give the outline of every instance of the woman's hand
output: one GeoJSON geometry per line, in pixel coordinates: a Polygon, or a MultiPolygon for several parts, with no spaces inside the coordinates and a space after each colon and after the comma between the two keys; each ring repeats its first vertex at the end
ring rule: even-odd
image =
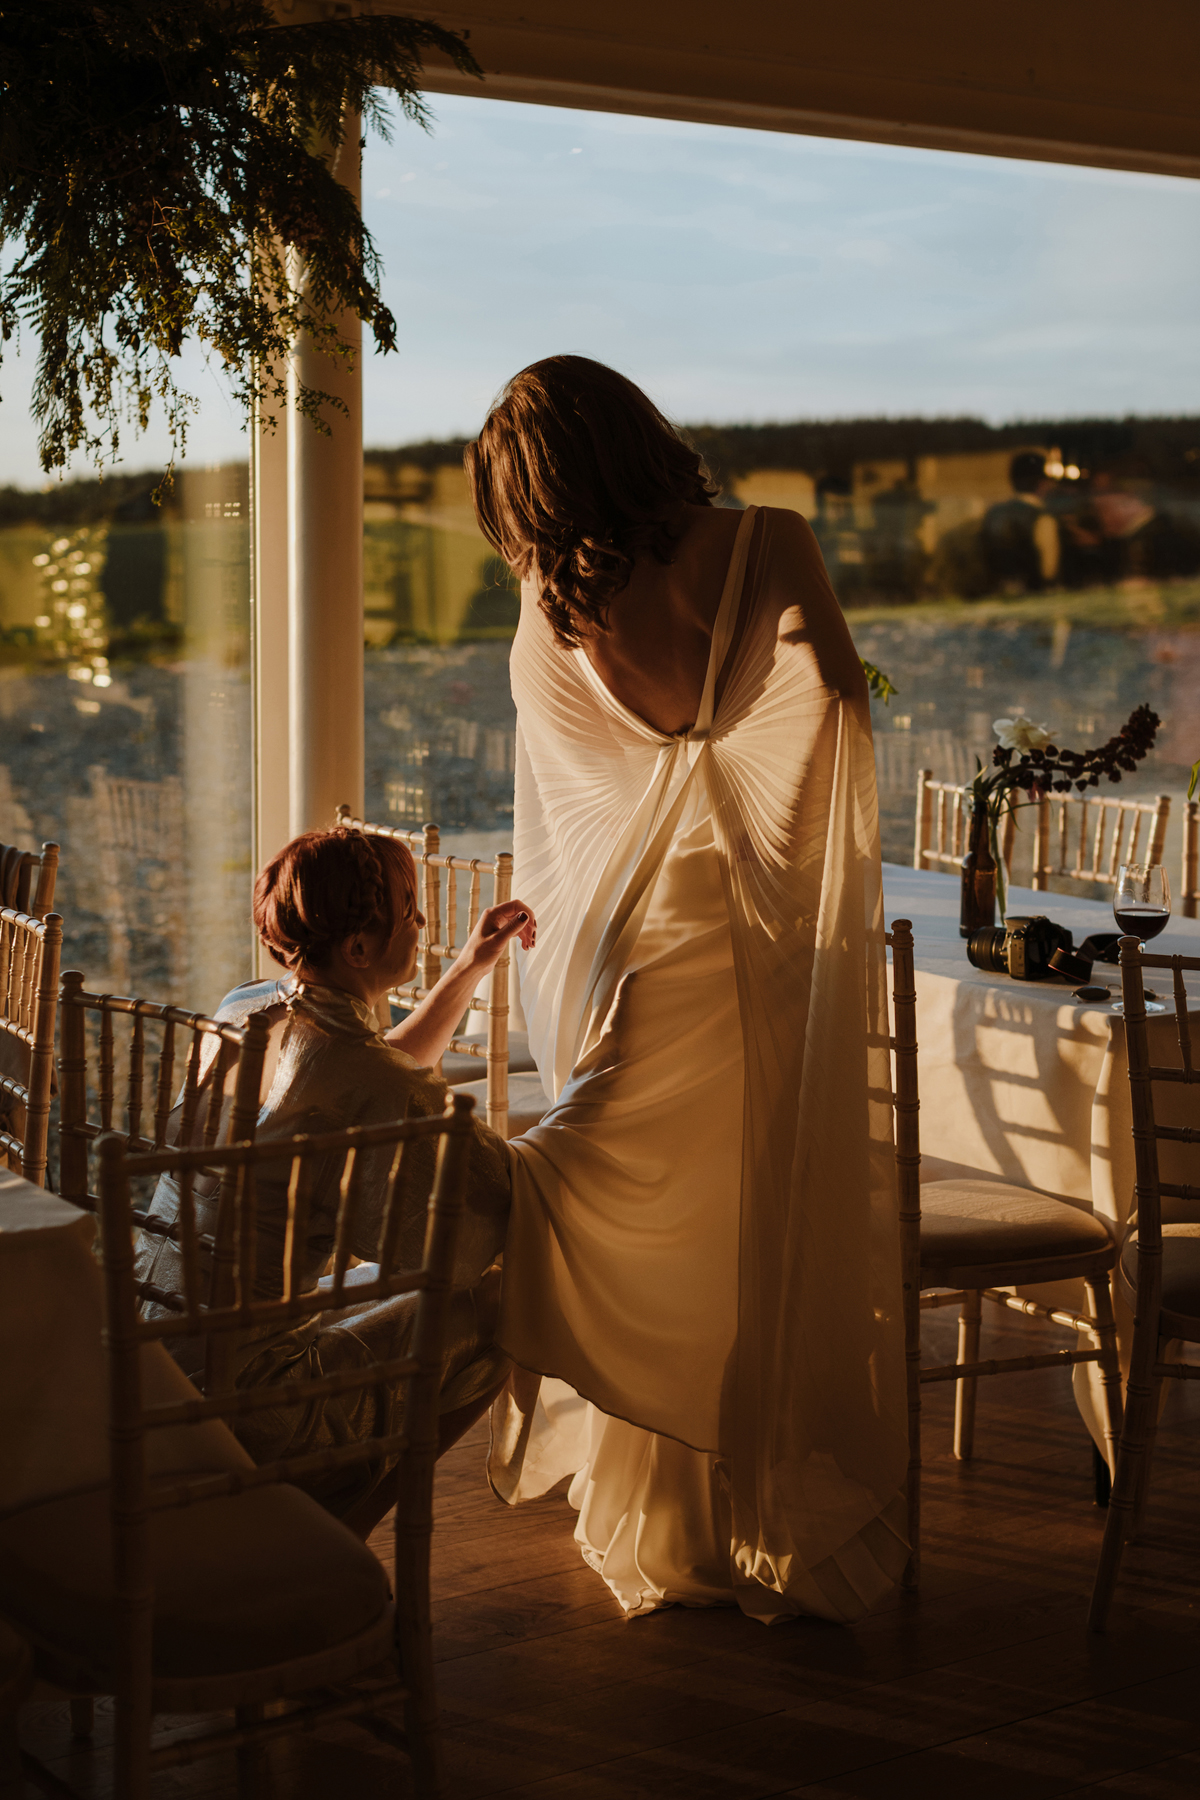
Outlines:
{"type": "Polygon", "coordinates": [[[485,910],[458,956],[419,1006],[386,1034],[386,1041],[399,1047],[422,1064],[435,1065],[445,1052],[480,980],[490,972],[511,940],[517,936],[528,951],[536,940],[536,921],[530,908],[517,898],[485,910]]]}
{"type": "Polygon", "coordinates": [[[531,950],[536,940],[536,920],[530,908],[519,899],[513,899],[489,908],[481,914],[461,953],[460,960],[480,977],[490,971],[510,941],[516,936],[526,950],[531,950]]]}

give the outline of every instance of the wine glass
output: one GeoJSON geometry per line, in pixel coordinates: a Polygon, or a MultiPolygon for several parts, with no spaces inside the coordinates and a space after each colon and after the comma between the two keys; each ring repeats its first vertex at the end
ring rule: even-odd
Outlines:
{"type": "MultiPolygon", "coordinates": [[[[1171,906],[1167,873],[1161,864],[1128,863],[1120,866],[1113,898],[1113,909],[1116,922],[1123,935],[1137,937],[1143,945],[1163,931],[1170,920],[1171,906]]],[[[1154,998],[1148,997],[1145,1002],[1146,1013],[1160,1013],[1168,1010],[1154,998]]],[[[1116,1002],[1113,1011],[1123,1011],[1122,1002],[1116,1002]]]]}

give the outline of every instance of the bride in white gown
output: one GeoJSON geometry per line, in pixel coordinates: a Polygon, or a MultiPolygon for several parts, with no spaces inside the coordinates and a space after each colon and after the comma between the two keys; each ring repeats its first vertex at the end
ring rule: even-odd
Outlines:
{"type": "Polygon", "coordinates": [[[570,1476],[582,1552],[631,1614],[669,1603],[730,1603],[768,1622],[797,1612],[853,1621],[891,1590],[905,1567],[903,1483],[907,1458],[899,1265],[886,1036],[884,941],[874,766],[866,684],[810,529],[798,515],[773,509],[714,510],[701,463],[632,383],[581,357],[538,363],[510,383],[466,457],[482,529],[523,578],[521,620],[510,663],[518,718],[515,837],[516,883],[539,919],[539,942],[520,959],[520,993],[534,1059],[555,1105],[517,1144],[499,1339],[520,1369],[494,1411],[491,1482],[514,1503],[570,1476]]]}

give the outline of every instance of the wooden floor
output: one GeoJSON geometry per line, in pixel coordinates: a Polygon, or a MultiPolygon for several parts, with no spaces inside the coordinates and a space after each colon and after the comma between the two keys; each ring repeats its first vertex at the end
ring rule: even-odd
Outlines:
{"type": "MultiPolygon", "coordinates": [[[[440,1472],[434,1571],[440,1685],[454,1800],[710,1800],[779,1795],[1030,1800],[1079,1792],[1128,1800],[1195,1800],[1200,1783],[1200,1393],[1176,1383],[1163,1422],[1146,1540],[1129,1553],[1110,1634],[1090,1640],[1083,1622],[1104,1517],[1093,1505],[1090,1451],[1060,1369],[982,1383],[976,1461],[963,1467],[949,1456],[950,1387],[926,1389],[923,1584],[852,1630],[802,1620],[768,1629],[731,1610],[669,1610],[627,1623],[573,1544],[574,1515],[560,1496],[511,1512],[490,1497],[482,1476],[483,1434],[478,1430],[444,1460],[440,1472]]],[[[278,1800],[397,1800],[412,1793],[402,1756],[349,1726],[275,1747],[269,1791],[278,1800]]],[[[81,1797],[108,1794],[103,1713],[94,1750],[71,1750],[64,1709],[48,1707],[24,1715],[24,1738],[81,1797]]],[[[154,1795],[233,1800],[233,1764],[214,1760],[160,1778],[154,1795]]],[[[988,1323],[991,1344],[1054,1347],[1062,1334],[1010,1316],[988,1323]]],[[[927,1350],[952,1355],[953,1320],[941,1313],[928,1318],[927,1350]]]]}

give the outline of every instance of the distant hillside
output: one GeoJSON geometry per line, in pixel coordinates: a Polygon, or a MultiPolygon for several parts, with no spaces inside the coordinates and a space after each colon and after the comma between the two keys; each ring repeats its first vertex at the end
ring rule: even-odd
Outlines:
{"type": "Polygon", "coordinates": [[[39,489],[26,489],[11,485],[0,487],[0,527],[21,524],[41,524],[47,527],[90,524],[119,518],[123,521],[150,520],[160,514],[149,497],[161,476],[161,470],[126,474],[111,473],[102,479],[94,477],[52,482],[39,489]]]}
{"type": "MultiPolygon", "coordinates": [[[[1150,417],[1132,415],[1125,418],[1020,420],[996,427],[976,418],[857,418],[740,425],[691,424],[681,428],[704,456],[716,479],[725,484],[758,469],[801,470],[813,476],[849,477],[854,465],[877,460],[914,460],[920,456],[962,454],[1042,443],[1058,447],[1066,460],[1089,472],[1103,465],[1117,465],[1172,486],[1200,487],[1200,416],[1150,417]]],[[[426,470],[460,464],[465,438],[367,450],[366,461],[391,473],[403,463],[426,470]]]]}
{"type": "Polygon", "coordinates": [[[996,427],[974,418],[870,418],[754,425],[698,425],[685,427],[686,435],[704,455],[716,479],[727,481],[757,469],[797,469],[815,476],[849,476],[855,464],[892,459],[914,461],[917,457],[970,453],[1040,443],[1059,447],[1065,460],[1088,471],[1110,464],[1140,465],[1139,472],[1158,481],[1200,486],[1200,417],[1129,417],[1121,419],[1022,420],[996,427]]]}
{"type": "MultiPolygon", "coordinates": [[[[1089,472],[1106,465],[1200,496],[1200,416],[1118,418],[1021,420],[995,427],[977,418],[856,418],[757,424],[695,424],[682,427],[723,485],[757,470],[797,470],[815,477],[849,478],[856,464],[998,450],[1035,443],[1058,446],[1066,460],[1089,472]]],[[[182,470],[180,483],[160,511],[149,498],[161,474],[160,470],[50,483],[39,489],[0,487],[0,527],[30,523],[48,526],[114,521],[126,524],[151,523],[167,514],[192,511],[184,496],[191,485],[208,487],[196,474],[182,470]]],[[[461,467],[464,438],[368,448],[363,459],[392,485],[402,465],[429,473],[441,467],[461,467]]],[[[225,471],[244,490],[244,463],[225,471]]]]}
{"type": "Polygon", "coordinates": [[[99,524],[154,528],[169,520],[248,516],[248,465],[244,460],[220,465],[196,465],[181,468],[160,505],[151,498],[164,473],[159,469],[49,482],[34,490],[9,485],[0,487],[0,528],[16,526],[69,527],[99,524]]]}

